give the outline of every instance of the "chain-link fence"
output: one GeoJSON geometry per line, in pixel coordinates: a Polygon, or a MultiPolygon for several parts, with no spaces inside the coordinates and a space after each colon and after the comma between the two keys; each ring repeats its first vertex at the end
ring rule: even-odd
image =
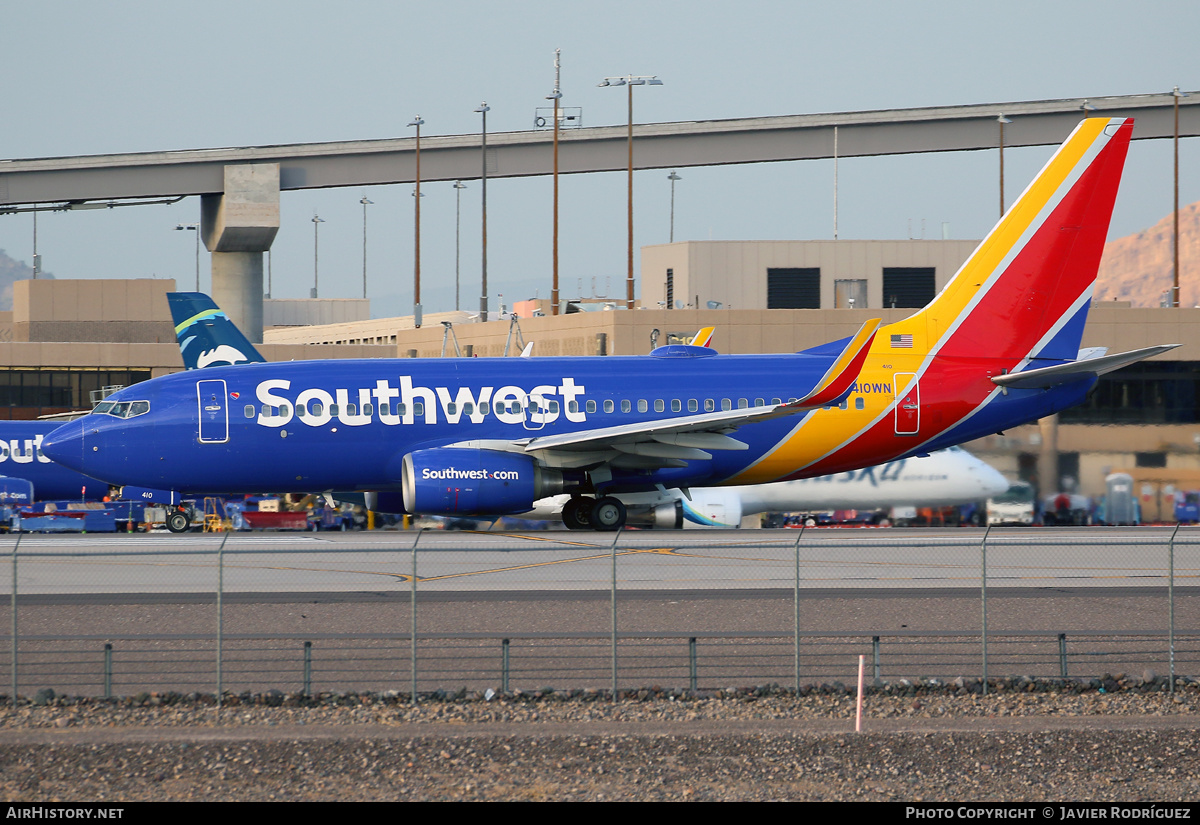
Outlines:
{"type": "Polygon", "coordinates": [[[100,696],[164,693],[391,691],[409,697],[441,691],[625,690],[655,686],[700,690],[752,685],[850,682],[861,654],[876,679],[986,679],[1003,676],[1080,678],[1122,673],[1148,677],[1200,674],[1200,531],[1144,528],[1135,530],[954,530],[939,532],[816,530],[532,534],[379,532],[325,536],[274,534],[9,537],[7,591],[11,622],[0,659],[7,699],[50,688],[59,693],[100,696]]]}

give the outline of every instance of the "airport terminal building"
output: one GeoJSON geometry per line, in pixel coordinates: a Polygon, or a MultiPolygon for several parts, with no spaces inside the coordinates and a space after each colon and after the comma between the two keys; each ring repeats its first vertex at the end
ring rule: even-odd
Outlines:
{"type": "MultiPolygon", "coordinates": [[[[642,306],[633,312],[617,309],[624,301],[590,298],[566,302],[570,313],[552,316],[542,301],[516,305],[519,316],[482,323],[465,313],[427,314],[419,330],[410,318],[370,319],[366,301],[266,301],[263,355],[270,360],[330,358],[455,356],[516,356],[526,342],[534,342],[534,356],[603,356],[646,353],[656,345],[687,340],[702,326],[716,326],[713,346],[722,353],[792,352],[850,336],[869,316],[895,322],[929,302],[977,245],[976,241],[835,241],[683,242],[642,249],[642,306]]],[[[1086,495],[1103,495],[1105,475],[1118,470],[1138,470],[1144,510],[1154,511],[1177,489],[1200,488],[1200,308],[1134,308],[1121,301],[1093,303],[1082,344],[1124,351],[1162,343],[1181,343],[1175,350],[1102,377],[1086,403],[1052,418],[964,445],[1012,478],[1032,479],[1042,491],[1056,491],[1069,476],[1086,495]]],[[[19,419],[86,408],[104,387],[129,384],[182,369],[165,295],[175,287],[171,279],[137,280],[45,280],[17,282],[12,313],[0,313],[0,397],[2,418],[19,419]]]]}

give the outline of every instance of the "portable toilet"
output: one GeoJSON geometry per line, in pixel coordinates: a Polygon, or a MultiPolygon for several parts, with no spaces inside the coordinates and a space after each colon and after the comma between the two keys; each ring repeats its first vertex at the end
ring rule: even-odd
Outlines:
{"type": "Polygon", "coordinates": [[[1126,473],[1112,473],[1106,477],[1105,523],[1109,524],[1130,525],[1138,523],[1136,498],[1133,477],[1126,473]]]}

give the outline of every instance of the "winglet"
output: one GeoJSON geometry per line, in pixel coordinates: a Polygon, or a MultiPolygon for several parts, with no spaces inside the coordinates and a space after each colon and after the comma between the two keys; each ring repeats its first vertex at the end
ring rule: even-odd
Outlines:
{"type": "Polygon", "coordinates": [[[266,360],[207,294],[194,293],[168,293],[167,297],[184,365],[187,370],[240,363],[262,363],[266,360]]]}
{"type": "Polygon", "coordinates": [[[797,401],[784,405],[785,408],[811,408],[830,405],[846,393],[858,378],[876,334],[881,324],[881,319],[869,319],[856,333],[811,392],[797,401]]]}
{"type": "Polygon", "coordinates": [[[712,338],[715,330],[715,326],[708,326],[700,329],[689,343],[693,346],[706,347],[710,347],[712,338]]]}

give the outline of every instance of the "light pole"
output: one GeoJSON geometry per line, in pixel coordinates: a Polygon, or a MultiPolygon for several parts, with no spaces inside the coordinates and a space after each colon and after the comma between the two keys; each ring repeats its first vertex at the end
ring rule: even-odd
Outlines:
{"type": "Polygon", "coordinates": [[[319,297],[318,286],[319,288],[318,267],[318,234],[319,224],[325,221],[315,214],[312,219],[314,227],[314,286],[311,293],[311,298],[315,299],[319,297]]]}
{"type": "Polygon", "coordinates": [[[670,222],[670,229],[669,242],[673,243],[675,190],[675,185],[676,181],[681,180],[681,176],[677,175],[676,171],[672,170],[668,177],[671,182],[670,222]]]}
{"type": "MultiPolygon", "coordinates": [[[[175,228],[176,231],[190,230],[195,232],[195,291],[200,292],[199,279],[199,225],[195,224],[184,225],[179,223],[175,228]]],[[[36,241],[35,243],[35,253],[36,251],[36,241]]]]}
{"type": "Polygon", "coordinates": [[[1173,222],[1173,281],[1172,306],[1176,307],[1180,306],[1179,254],[1179,102],[1181,97],[1188,96],[1179,91],[1179,87],[1175,86],[1172,93],[1174,107],[1174,131],[1173,135],[1174,157],[1174,199],[1173,222]]]}
{"type": "Polygon", "coordinates": [[[487,139],[486,116],[490,108],[485,101],[474,112],[482,114],[481,141],[482,151],[481,192],[482,206],[482,262],[481,269],[482,279],[480,309],[480,320],[486,322],[488,318],[487,250],[487,139]]]}
{"type": "Polygon", "coordinates": [[[1011,123],[1011,120],[1000,114],[997,118],[999,129],[999,205],[1000,218],[1004,216],[1005,209],[1004,184],[1004,129],[1005,125],[1011,123]]]}
{"type": "Polygon", "coordinates": [[[40,257],[37,251],[37,204],[34,204],[33,219],[33,252],[32,256],[33,266],[33,279],[37,280],[41,270],[40,263],[40,257]]]}
{"type": "Polygon", "coordinates": [[[627,170],[628,184],[627,229],[628,240],[627,249],[627,309],[632,310],[634,306],[634,239],[633,216],[633,87],[640,85],[664,85],[656,76],[638,76],[628,75],[623,77],[614,77],[606,78],[598,85],[602,87],[611,86],[628,86],[627,121],[627,149],[628,159],[627,170]]]}
{"type": "Polygon", "coordinates": [[[414,196],[415,200],[414,221],[414,328],[420,328],[422,323],[422,312],[420,294],[420,202],[421,197],[420,186],[420,130],[424,122],[418,114],[407,126],[416,128],[415,168],[415,185],[414,196]]]}
{"type": "Polygon", "coordinates": [[[547,98],[553,101],[553,216],[551,314],[558,315],[559,297],[559,157],[558,150],[560,121],[559,116],[559,109],[561,97],[560,76],[560,49],[555,49],[555,83],[553,91],[547,98]]]}
{"type": "Polygon", "coordinates": [[[364,195],[360,201],[363,207],[363,298],[367,299],[367,206],[374,203],[364,195]]]}
{"type": "Polygon", "coordinates": [[[468,187],[459,180],[454,182],[453,187],[456,191],[456,272],[455,310],[460,311],[460,263],[461,191],[468,187]]]}

